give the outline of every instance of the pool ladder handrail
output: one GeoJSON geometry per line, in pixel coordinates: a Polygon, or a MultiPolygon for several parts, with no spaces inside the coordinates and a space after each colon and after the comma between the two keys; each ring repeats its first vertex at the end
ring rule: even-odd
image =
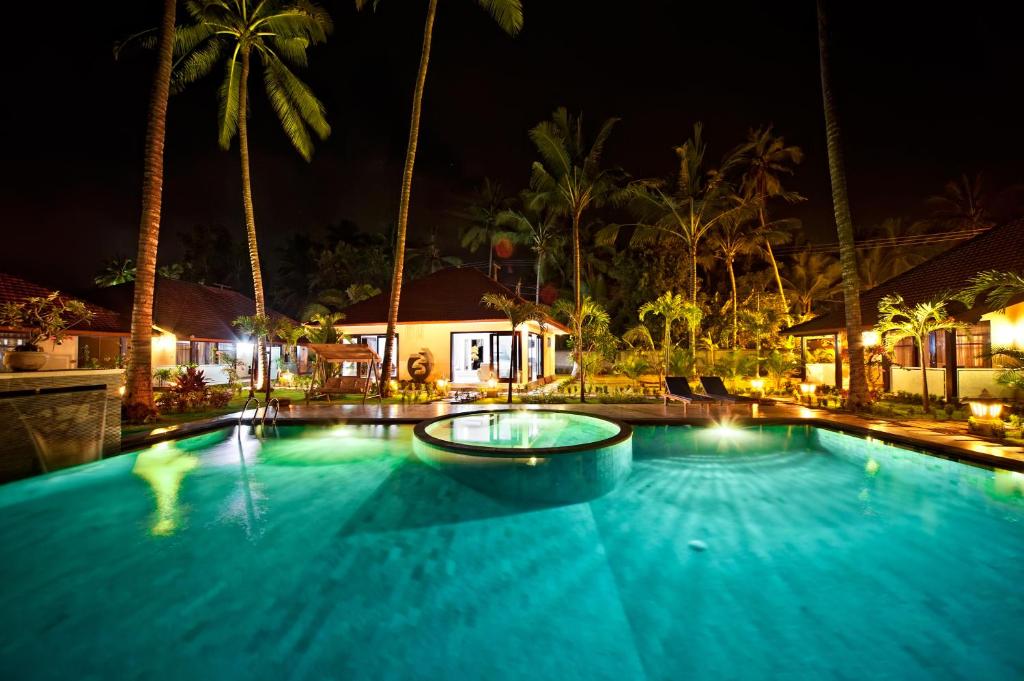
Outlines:
{"type": "Polygon", "coordinates": [[[238,424],[240,427],[244,419],[245,413],[250,403],[255,402],[256,405],[252,419],[252,425],[254,425],[260,408],[260,400],[254,396],[250,396],[245,403],[239,415],[238,424]]]}
{"type": "MultiPolygon", "coordinates": [[[[279,399],[275,397],[270,399],[266,404],[261,422],[261,426],[265,426],[266,418],[272,405],[274,408],[274,413],[272,421],[272,425],[276,427],[278,415],[279,415],[280,407],[279,399]]],[[[255,413],[254,415],[254,423],[255,421],[255,413]]]]}

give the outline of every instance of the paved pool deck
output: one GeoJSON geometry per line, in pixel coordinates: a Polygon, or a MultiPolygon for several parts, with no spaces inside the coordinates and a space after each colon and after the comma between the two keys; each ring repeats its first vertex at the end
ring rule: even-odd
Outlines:
{"type": "MultiPolygon", "coordinates": [[[[943,432],[918,425],[841,413],[784,403],[768,406],[760,405],[754,410],[745,405],[711,407],[685,406],[679,403],[657,404],[549,404],[542,405],[460,404],[436,402],[427,404],[391,405],[366,404],[310,405],[295,404],[282,408],[278,418],[278,424],[339,423],[358,423],[362,422],[411,424],[444,415],[485,410],[526,409],[564,410],[603,416],[638,425],[712,425],[726,421],[740,425],[800,423],[835,429],[866,437],[873,437],[896,444],[924,450],[949,458],[982,465],[1024,472],[1024,448],[965,434],[943,432]]],[[[159,441],[237,424],[240,416],[238,412],[214,418],[132,434],[124,438],[122,447],[126,452],[159,441]]],[[[252,410],[246,412],[246,423],[251,422],[252,410]]]]}

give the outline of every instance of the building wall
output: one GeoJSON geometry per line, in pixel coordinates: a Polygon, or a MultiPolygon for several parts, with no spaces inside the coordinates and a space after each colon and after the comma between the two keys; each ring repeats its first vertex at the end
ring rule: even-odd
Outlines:
{"type": "Polygon", "coordinates": [[[993,348],[1002,347],[1015,347],[1019,349],[1024,348],[1024,301],[1011,306],[1003,310],[986,314],[981,318],[990,322],[991,326],[991,340],[993,348]]]}
{"type": "Polygon", "coordinates": [[[42,351],[48,354],[47,361],[43,368],[45,370],[65,370],[77,368],[78,350],[78,338],[75,336],[66,336],[63,342],[59,345],[50,340],[45,341],[40,344],[42,351]]]}
{"type": "MultiPolygon", "coordinates": [[[[506,322],[486,321],[478,322],[453,322],[398,324],[396,330],[398,337],[398,357],[396,361],[400,380],[410,380],[407,364],[409,357],[424,348],[429,349],[434,358],[434,368],[428,380],[436,380],[440,378],[450,378],[451,364],[451,334],[467,332],[508,332],[511,326],[506,322]]],[[[555,355],[554,344],[547,339],[553,338],[555,334],[549,327],[544,336],[544,376],[555,375],[555,355]]],[[[386,334],[386,324],[374,324],[372,325],[342,325],[345,335],[386,334]]],[[[528,347],[528,333],[540,333],[540,326],[534,323],[529,323],[520,329],[522,347],[528,347]]]]}
{"type": "MultiPolygon", "coordinates": [[[[902,391],[919,395],[922,391],[921,367],[902,367],[892,366],[891,371],[891,392],[898,392],[902,391]]],[[[945,378],[946,370],[942,368],[928,368],[927,373],[929,394],[933,396],[945,396],[945,378]]]]}

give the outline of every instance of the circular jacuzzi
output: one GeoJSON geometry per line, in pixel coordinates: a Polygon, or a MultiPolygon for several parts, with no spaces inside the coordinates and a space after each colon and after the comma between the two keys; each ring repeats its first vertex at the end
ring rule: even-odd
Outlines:
{"type": "Polygon", "coordinates": [[[566,411],[535,409],[481,411],[445,416],[422,422],[415,427],[414,450],[423,462],[484,493],[520,502],[537,503],[575,503],[595,498],[609,492],[629,473],[632,460],[632,429],[627,424],[608,418],[566,411]]]}

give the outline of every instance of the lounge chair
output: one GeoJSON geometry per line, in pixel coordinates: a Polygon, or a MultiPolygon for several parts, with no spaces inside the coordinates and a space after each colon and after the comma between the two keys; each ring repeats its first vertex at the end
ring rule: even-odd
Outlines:
{"type": "Polygon", "coordinates": [[[711,404],[720,403],[721,400],[709,396],[697,394],[693,392],[686,377],[666,377],[665,382],[667,389],[665,396],[665,401],[677,401],[681,402],[686,406],[692,403],[708,406],[709,411],[711,404]]]}
{"type": "Polygon", "coordinates": [[[702,377],[699,378],[705,391],[708,395],[720,400],[737,404],[760,404],[762,401],[758,399],[729,393],[721,378],[716,376],[702,377]]]}

